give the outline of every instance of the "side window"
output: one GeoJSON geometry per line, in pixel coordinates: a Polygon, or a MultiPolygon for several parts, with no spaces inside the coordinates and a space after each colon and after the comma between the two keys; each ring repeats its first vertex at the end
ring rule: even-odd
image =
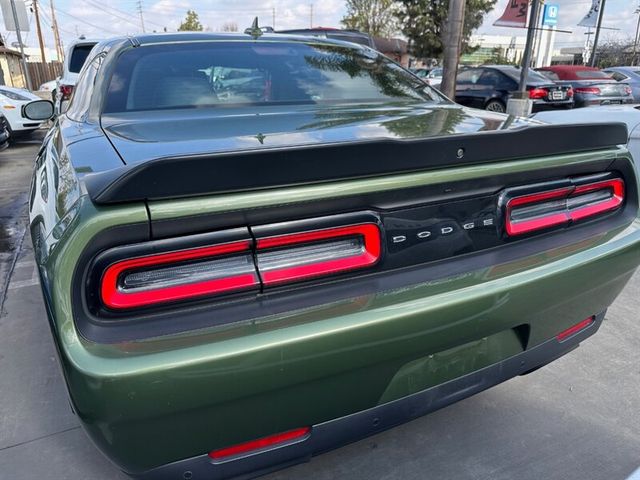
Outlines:
{"type": "Polygon", "coordinates": [[[69,118],[80,122],[87,112],[90,104],[95,80],[97,74],[102,64],[105,54],[101,53],[88,62],[81,71],[68,109],[66,113],[69,118]]]}
{"type": "Polygon", "coordinates": [[[502,74],[494,70],[485,70],[481,75],[477,83],[479,85],[495,88],[500,88],[503,78],[502,74]]]}
{"type": "Polygon", "coordinates": [[[481,76],[481,71],[476,69],[470,69],[462,71],[458,74],[457,79],[457,84],[476,84],[481,76]]]}
{"type": "Polygon", "coordinates": [[[619,72],[605,72],[611,74],[612,78],[619,82],[628,80],[628,77],[625,75],[619,72]]]}

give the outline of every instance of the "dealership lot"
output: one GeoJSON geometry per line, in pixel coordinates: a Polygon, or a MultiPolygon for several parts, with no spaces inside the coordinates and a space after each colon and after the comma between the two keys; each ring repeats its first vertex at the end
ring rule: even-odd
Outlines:
{"type": "MultiPolygon", "coordinates": [[[[625,479],[640,465],[640,275],[636,275],[610,310],[601,331],[576,351],[529,376],[518,378],[428,416],[267,477],[271,479],[317,478],[378,479],[583,479],[625,479]]],[[[20,140],[0,154],[0,315],[0,479],[110,479],[125,478],[99,453],[83,433],[69,407],[39,291],[38,278],[26,227],[29,178],[38,138],[20,140]]]]}

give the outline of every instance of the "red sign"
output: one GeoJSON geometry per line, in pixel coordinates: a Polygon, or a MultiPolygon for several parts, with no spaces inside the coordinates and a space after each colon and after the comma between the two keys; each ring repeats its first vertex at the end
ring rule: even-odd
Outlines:
{"type": "Polygon", "coordinates": [[[494,24],[495,26],[499,26],[521,28],[526,28],[527,24],[528,8],[529,4],[528,0],[508,0],[508,2],[504,14],[494,24]]]}

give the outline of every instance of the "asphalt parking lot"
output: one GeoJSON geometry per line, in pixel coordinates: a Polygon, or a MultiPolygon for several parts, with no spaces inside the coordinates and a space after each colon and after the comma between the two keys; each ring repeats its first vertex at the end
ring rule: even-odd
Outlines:
{"type": "MultiPolygon", "coordinates": [[[[405,425],[316,458],[310,462],[273,474],[266,479],[475,479],[577,479],[608,480],[625,479],[640,466],[640,274],[636,275],[609,311],[601,331],[575,351],[555,363],[525,377],[521,377],[405,425]]],[[[113,480],[126,477],[110,464],[88,440],[69,408],[41,300],[36,269],[26,228],[28,184],[38,139],[22,139],[0,155],[0,480],[65,479],[113,480]]]]}

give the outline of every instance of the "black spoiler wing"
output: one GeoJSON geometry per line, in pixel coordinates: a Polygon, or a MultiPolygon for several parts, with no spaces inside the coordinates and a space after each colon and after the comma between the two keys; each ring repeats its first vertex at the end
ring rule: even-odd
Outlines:
{"type": "Polygon", "coordinates": [[[622,123],[575,125],[533,125],[518,129],[490,131],[471,134],[453,135],[423,139],[399,140],[389,139],[241,151],[204,155],[158,158],[143,163],[85,176],[86,188],[94,204],[107,204],[146,200],[155,200],[244,191],[429,170],[439,168],[600,150],[628,143],[628,133],[626,125],[622,123]]]}

